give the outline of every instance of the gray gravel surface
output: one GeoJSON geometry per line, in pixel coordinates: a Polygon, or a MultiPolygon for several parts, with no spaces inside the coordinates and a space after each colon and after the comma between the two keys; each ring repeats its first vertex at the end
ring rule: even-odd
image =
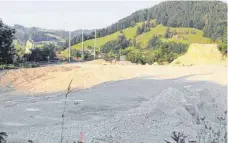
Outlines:
{"type": "MultiPolygon", "coordinates": [[[[186,81],[184,77],[167,80],[159,80],[152,77],[142,77],[132,79],[113,82],[107,82],[93,87],[89,89],[81,90],[74,90],[68,97],[65,117],[64,136],[64,142],[69,142],[78,141],[81,131],[84,135],[84,142],[99,143],[164,143],[164,139],[170,140],[170,135],[172,131],[180,131],[187,135],[189,140],[195,140],[196,135],[202,128],[201,118],[204,118],[217,129],[219,124],[217,117],[223,115],[227,105],[226,101],[227,87],[204,81],[196,82],[186,81]]],[[[60,141],[62,115],[64,99],[63,93],[55,93],[48,95],[29,95],[13,90],[13,87],[0,87],[0,130],[8,133],[8,142],[26,142],[30,140],[43,143],[55,143],[60,141]]]]}

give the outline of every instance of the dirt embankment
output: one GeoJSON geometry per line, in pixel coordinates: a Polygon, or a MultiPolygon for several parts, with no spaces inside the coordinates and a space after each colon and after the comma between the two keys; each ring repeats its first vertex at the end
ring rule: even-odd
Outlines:
{"type": "Polygon", "coordinates": [[[195,43],[190,45],[188,51],[182,56],[181,56],[172,62],[172,64],[185,65],[194,65],[211,64],[226,64],[226,61],[218,49],[217,44],[197,44],[195,43]]]}
{"type": "Polygon", "coordinates": [[[82,89],[91,87],[98,84],[109,81],[114,81],[144,76],[152,76],[153,78],[166,79],[175,78],[183,76],[189,76],[188,79],[193,80],[207,80],[218,83],[223,85],[227,84],[226,77],[227,72],[226,70],[226,66],[195,66],[187,67],[167,66],[169,65],[163,66],[137,65],[131,65],[107,64],[103,65],[104,61],[96,61],[85,64],[70,64],[47,67],[25,69],[11,70],[4,73],[0,80],[0,86],[6,87],[11,84],[18,90],[34,93],[49,93],[54,92],[65,91],[71,79],[74,78],[72,84],[72,88],[82,89]]]}

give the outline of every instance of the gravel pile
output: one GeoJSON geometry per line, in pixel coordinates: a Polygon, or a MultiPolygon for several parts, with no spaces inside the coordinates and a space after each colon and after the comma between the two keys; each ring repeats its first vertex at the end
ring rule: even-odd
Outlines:
{"type": "MultiPolygon", "coordinates": [[[[212,127],[213,123],[214,125],[213,129],[217,131],[219,128],[221,131],[221,140],[224,134],[223,129],[219,125],[220,122],[216,119],[224,114],[225,109],[226,111],[226,106],[225,95],[215,90],[210,90],[206,89],[197,91],[198,90],[186,89],[188,88],[178,89],[170,87],[164,90],[159,94],[152,97],[149,101],[142,104],[141,106],[117,115],[114,117],[106,120],[105,124],[109,126],[103,126],[102,131],[91,140],[91,142],[96,143],[104,142],[127,143],[135,142],[136,143],[142,142],[143,143],[150,143],[154,142],[159,143],[164,143],[164,139],[170,140],[170,136],[173,131],[182,132],[187,136],[187,140],[190,141],[194,140],[198,141],[197,135],[204,127],[203,123],[201,119],[205,118],[205,119],[212,127]]],[[[102,127],[103,122],[101,125],[96,126],[102,127]]],[[[208,136],[206,135],[200,135],[203,136],[208,136]]],[[[226,121],[222,122],[225,123],[226,121]]]]}

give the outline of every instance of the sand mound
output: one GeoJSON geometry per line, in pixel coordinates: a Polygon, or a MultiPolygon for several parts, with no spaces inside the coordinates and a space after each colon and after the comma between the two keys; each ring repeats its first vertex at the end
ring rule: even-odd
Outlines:
{"type": "Polygon", "coordinates": [[[182,56],[181,56],[172,62],[171,64],[189,65],[207,64],[216,64],[225,62],[223,60],[223,59],[222,55],[218,49],[217,46],[217,44],[191,44],[187,52],[187,53],[182,56]]]}

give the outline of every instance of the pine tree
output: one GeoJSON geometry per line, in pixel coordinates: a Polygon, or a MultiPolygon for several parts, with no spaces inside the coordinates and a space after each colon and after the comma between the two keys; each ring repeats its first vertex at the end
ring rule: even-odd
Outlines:
{"type": "Polygon", "coordinates": [[[169,26],[166,30],[166,32],[164,36],[164,38],[169,38],[170,29],[169,26]]]}
{"type": "Polygon", "coordinates": [[[141,34],[142,32],[142,30],[138,25],[136,33],[137,36],[141,34]]]}

